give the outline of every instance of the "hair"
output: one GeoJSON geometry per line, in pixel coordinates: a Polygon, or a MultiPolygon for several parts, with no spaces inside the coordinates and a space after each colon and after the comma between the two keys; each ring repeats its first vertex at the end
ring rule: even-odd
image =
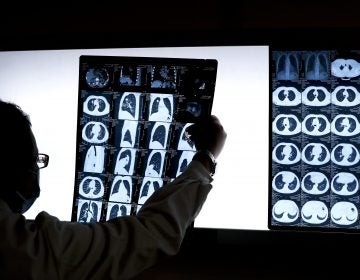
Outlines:
{"type": "MultiPolygon", "coordinates": [[[[33,147],[34,144],[32,139],[31,124],[29,116],[25,113],[22,110],[18,105],[0,100],[0,175],[1,181],[0,185],[4,184],[8,184],[13,181],[17,170],[28,168],[33,161],[34,154],[33,147]]],[[[0,186],[0,193],[4,192],[4,187],[0,186]]]]}

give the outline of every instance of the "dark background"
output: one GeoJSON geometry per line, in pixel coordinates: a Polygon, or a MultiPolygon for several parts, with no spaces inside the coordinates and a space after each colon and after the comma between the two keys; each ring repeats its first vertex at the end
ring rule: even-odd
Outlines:
{"type": "MultiPolygon", "coordinates": [[[[51,6],[38,5],[34,3],[13,2],[2,8],[0,16],[1,35],[0,40],[0,51],[20,50],[95,48],[152,47],[170,46],[268,45],[275,48],[328,48],[359,49],[360,12],[355,1],[263,1],[257,0],[235,1],[196,0],[168,1],[150,1],[75,1],[71,4],[51,2],[51,6]]],[[[358,276],[360,238],[358,234],[348,233],[294,232],[270,231],[251,231],[196,229],[189,229],[179,254],[162,262],[141,274],[137,279],[311,279],[317,278],[322,279],[327,277],[345,279],[358,276]]]]}
{"type": "Polygon", "coordinates": [[[224,0],[140,1],[81,1],[71,3],[56,1],[49,5],[45,5],[34,2],[11,2],[1,9],[0,15],[1,37],[1,50],[29,49],[51,49],[88,48],[178,46],[258,44],[309,46],[318,45],[325,46],[334,44],[344,46],[351,45],[358,41],[357,31],[360,27],[359,11],[354,0],[345,1],[273,0],[275,1],[246,0],[234,1],[224,0]]]}

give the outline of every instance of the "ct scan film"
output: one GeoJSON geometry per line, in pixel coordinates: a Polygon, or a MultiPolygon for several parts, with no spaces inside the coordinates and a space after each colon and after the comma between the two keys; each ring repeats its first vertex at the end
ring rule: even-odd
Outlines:
{"type": "Polygon", "coordinates": [[[360,165],[360,122],[360,51],[319,50],[315,51],[283,51],[271,50],[271,90],[272,94],[271,145],[270,151],[271,163],[269,201],[269,228],[274,229],[288,228],[313,229],[324,231],[356,231],[360,230],[359,214],[360,206],[359,187],[360,165]]]}
{"type": "Polygon", "coordinates": [[[79,68],[78,124],[76,169],[72,221],[87,223],[108,220],[119,216],[134,215],[153,193],[182,173],[190,162],[196,150],[185,132],[186,128],[198,119],[211,114],[216,81],[217,61],[213,59],[192,59],[136,57],[86,56],[81,56],[79,68]]]}

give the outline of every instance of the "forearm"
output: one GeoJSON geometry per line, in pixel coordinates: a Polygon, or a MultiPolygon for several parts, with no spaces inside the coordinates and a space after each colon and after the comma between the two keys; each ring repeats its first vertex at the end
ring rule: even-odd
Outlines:
{"type": "Polygon", "coordinates": [[[166,185],[153,194],[142,207],[137,216],[144,225],[155,234],[164,239],[164,244],[168,242],[166,250],[168,255],[176,253],[181,243],[183,237],[187,228],[193,221],[201,209],[212,186],[210,183],[212,180],[206,168],[199,161],[193,161],[185,172],[172,182],[166,185]]]}

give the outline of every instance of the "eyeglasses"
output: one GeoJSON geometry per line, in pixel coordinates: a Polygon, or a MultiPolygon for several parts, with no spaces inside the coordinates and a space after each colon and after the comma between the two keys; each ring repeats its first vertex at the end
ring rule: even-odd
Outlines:
{"type": "Polygon", "coordinates": [[[49,158],[49,156],[47,154],[39,153],[37,157],[37,162],[36,160],[38,168],[40,169],[44,168],[48,166],[49,158]]]}

